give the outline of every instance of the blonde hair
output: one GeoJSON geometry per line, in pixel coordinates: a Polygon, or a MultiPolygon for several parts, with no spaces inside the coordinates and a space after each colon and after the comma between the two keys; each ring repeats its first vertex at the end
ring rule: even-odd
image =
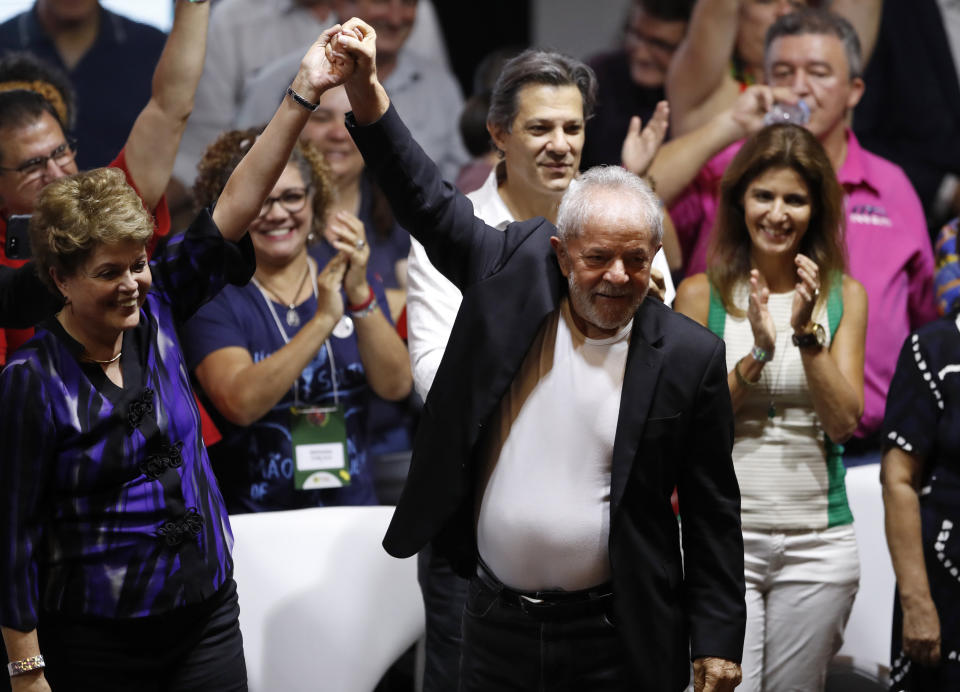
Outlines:
{"type": "Polygon", "coordinates": [[[40,278],[50,289],[59,292],[49,272],[53,268],[59,277],[72,276],[89,257],[98,245],[111,245],[127,241],[145,244],[152,236],[154,229],[153,217],[145,208],[139,196],[127,182],[123,172],[115,168],[100,168],[56,180],[45,187],[38,197],[30,223],[30,242],[40,278]]]}

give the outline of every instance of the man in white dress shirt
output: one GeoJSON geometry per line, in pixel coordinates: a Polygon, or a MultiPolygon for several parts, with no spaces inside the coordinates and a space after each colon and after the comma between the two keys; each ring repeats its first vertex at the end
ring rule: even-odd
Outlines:
{"type": "MultiPolygon", "coordinates": [[[[584,143],[585,123],[596,103],[597,83],[593,71],[586,64],[561,54],[530,49],[506,63],[492,93],[486,128],[502,158],[481,187],[469,195],[477,217],[501,230],[514,221],[541,216],[555,224],[560,201],[570,185],[575,185],[584,143]]],[[[422,245],[412,238],[408,269],[407,311],[409,346],[416,390],[425,400],[444,352],[462,297],[460,291],[431,264],[422,245]]],[[[425,548],[419,555],[419,577],[427,613],[425,691],[456,689],[460,641],[460,618],[468,582],[455,575],[448,563],[425,548]]],[[[652,274],[658,274],[659,280],[650,283],[668,304],[672,302],[675,291],[662,249],[655,257],[652,274]]],[[[662,132],[651,147],[648,163],[662,138],[662,132]]]]}

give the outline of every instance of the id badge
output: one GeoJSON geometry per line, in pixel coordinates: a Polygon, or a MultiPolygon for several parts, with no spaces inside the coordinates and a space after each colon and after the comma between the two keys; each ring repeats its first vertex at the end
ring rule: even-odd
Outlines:
{"type": "Polygon", "coordinates": [[[350,484],[349,462],[347,453],[345,417],[343,407],[338,405],[334,407],[291,408],[291,434],[294,453],[294,484],[296,490],[308,490],[345,487],[350,484]]]}

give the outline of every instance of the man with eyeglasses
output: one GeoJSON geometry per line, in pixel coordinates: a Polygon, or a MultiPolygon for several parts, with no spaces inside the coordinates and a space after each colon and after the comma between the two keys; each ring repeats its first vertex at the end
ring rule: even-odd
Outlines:
{"type": "Polygon", "coordinates": [[[586,62],[595,71],[599,87],[599,95],[594,115],[586,124],[586,137],[580,167],[585,170],[596,165],[620,165],[621,151],[632,118],[636,116],[645,124],[649,122],[657,103],[665,98],[664,86],[669,65],[675,51],[686,34],[688,22],[695,0],[633,0],[627,23],[623,47],[615,51],[598,54],[586,62]]]}
{"type": "MultiPolygon", "coordinates": [[[[170,231],[170,219],[164,196],[181,136],[192,107],[194,94],[202,69],[210,5],[205,2],[177,2],[173,27],[157,67],[150,100],[138,117],[121,152],[110,165],[124,170],[128,181],[138,192],[146,207],[153,212],[156,224],[154,241],[148,246],[151,251],[157,239],[170,231]]],[[[79,172],[75,157],[79,144],[67,136],[60,113],[41,92],[50,91],[41,83],[6,82],[0,74],[0,265],[20,267],[25,261],[8,257],[6,253],[7,220],[12,215],[30,215],[41,190],[52,181],[79,172]]],[[[33,335],[31,329],[20,330],[4,329],[6,348],[0,350],[0,364],[5,363],[7,355],[33,335]]],[[[13,324],[4,313],[0,318],[0,326],[13,324]]],[[[118,99],[123,97],[122,88],[118,86],[118,99]]],[[[38,306],[37,320],[44,317],[38,306]]]]}

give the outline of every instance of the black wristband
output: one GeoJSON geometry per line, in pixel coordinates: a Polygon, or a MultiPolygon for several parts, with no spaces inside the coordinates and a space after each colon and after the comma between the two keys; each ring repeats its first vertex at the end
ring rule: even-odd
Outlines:
{"type": "Polygon", "coordinates": [[[312,113],[318,109],[319,105],[311,102],[297,93],[291,86],[287,88],[287,93],[295,102],[312,113]]]}

